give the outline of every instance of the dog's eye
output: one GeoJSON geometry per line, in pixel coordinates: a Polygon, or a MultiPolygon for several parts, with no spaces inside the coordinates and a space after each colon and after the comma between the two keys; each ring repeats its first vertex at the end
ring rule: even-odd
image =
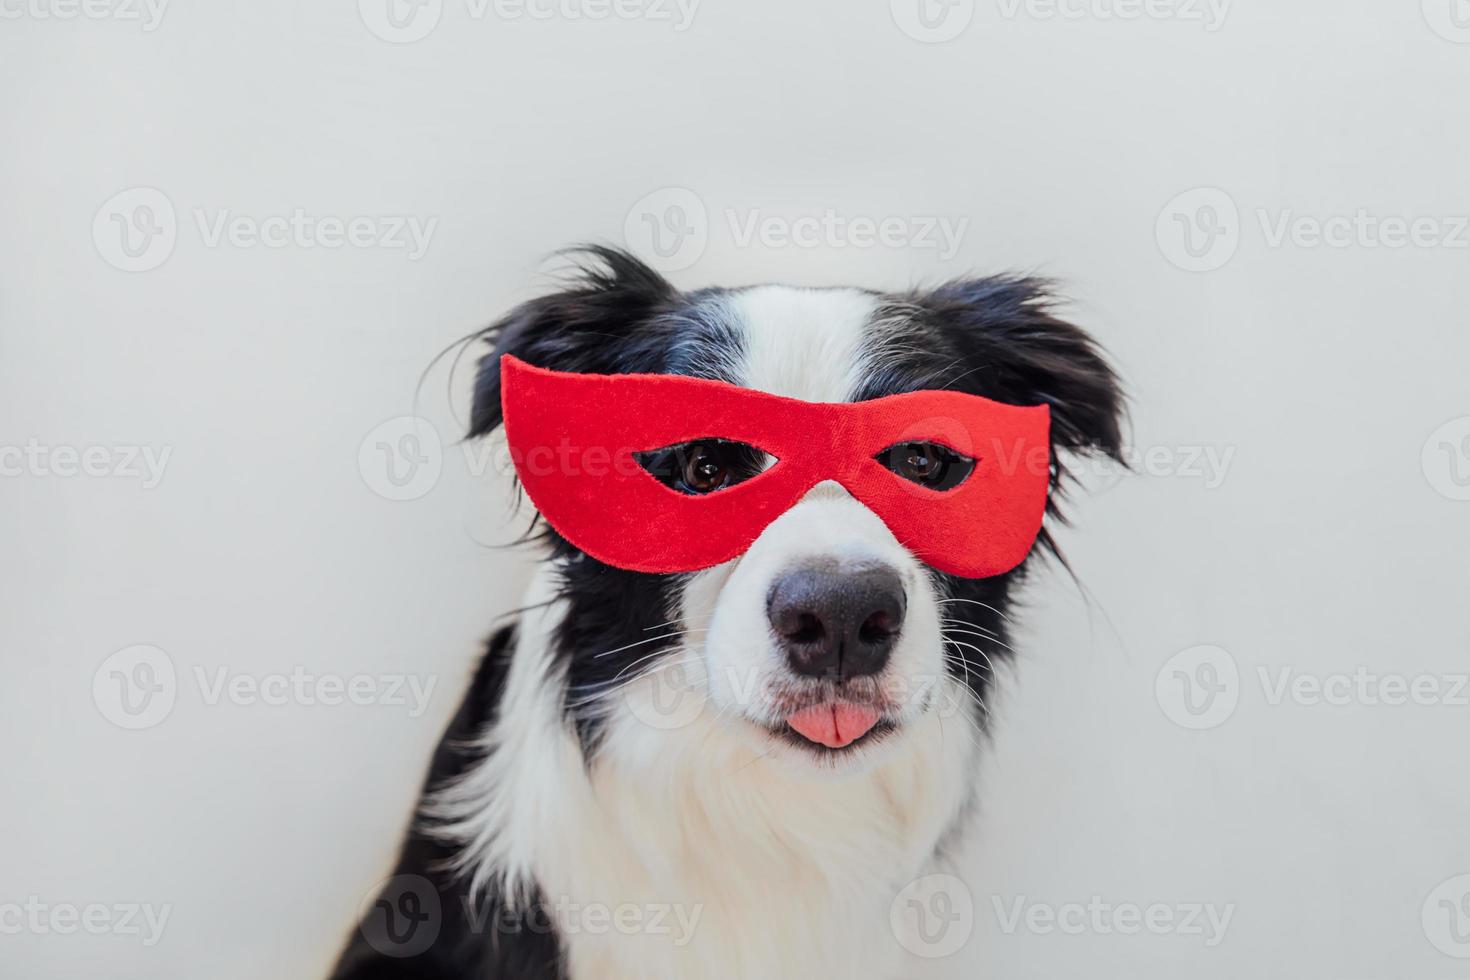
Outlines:
{"type": "Polygon", "coordinates": [[[760,450],[743,443],[716,439],[703,439],[634,455],[641,466],[662,483],[680,492],[693,495],[708,494],[743,481],[759,473],[762,467],[763,455],[760,450]]]}
{"type": "Polygon", "coordinates": [[[874,459],[896,474],[910,481],[930,489],[944,491],[952,489],[964,481],[975,468],[975,460],[936,443],[912,442],[897,444],[879,453],[874,459]]]}

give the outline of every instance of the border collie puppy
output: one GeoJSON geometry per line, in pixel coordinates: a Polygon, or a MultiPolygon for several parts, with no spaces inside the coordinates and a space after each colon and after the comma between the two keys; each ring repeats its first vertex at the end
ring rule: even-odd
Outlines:
{"type": "MultiPolygon", "coordinates": [[[[741,557],[698,573],[650,574],[620,570],[586,556],[548,527],[541,533],[548,551],[517,620],[494,635],[462,705],[438,747],[425,786],[421,815],[382,894],[369,901],[334,974],[337,978],[518,978],[579,980],[812,977],[893,978],[902,972],[904,946],[889,911],[904,886],[934,869],[961,830],[976,792],[974,776],[996,664],[1008,655],[1012,598],[1038,551],[1055,551],[1045,527],[1026,562],[1002,576],[964,580],[926,566],[870,511],[835,484],[820,484],[768,526],[741,557]],[[857,731],[789,723],[804,705],[866,705],[857,731]],[[839,658],[845,642],[852,667],[811,671],[811,657],[839,658]],[[864,632],[875,611],[886,628],[864,632]]],[[[952,389],[1012,405],[1049,405],[1052,460],[1046,522],[1055,523],[1069,453],[1120,454],[1120,390],[1114,373],[1087,334],[1050,314],[1043,284],[1027,278],[977,278],[905,294],[775,285],[681,292],[629,254],[595,247],[569,289],[525,303],[482,334],[493,349],[480,362],[469,436],[488,437],[502,423],[499,360],[504,353],[564,373],[677,373],[814,402],[851,402],[924,389],[952,389]]],[[[770,462],[712,441],[650,470],[677,488],[770,462]]]]}

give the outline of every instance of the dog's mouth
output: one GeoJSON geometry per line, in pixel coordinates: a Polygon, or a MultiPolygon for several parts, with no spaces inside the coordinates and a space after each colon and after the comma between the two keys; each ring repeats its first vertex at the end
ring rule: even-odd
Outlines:
{"type": "Polygon", "coordinates": [[[863,737],[877,725],[880,719],[879,713],[870,707],[846,702],[829,702],[819,704],[791,714],[786,719],[787,726],[811,742],[833,749],[843,748],[863,737]]]}
{"type": "Polygon", "coordinates": [[[859,746],[879,739],[895,730],[896,724],[883,718],[879,711],[870,706],[851,702],[834,700],[822,702],[788,714],[783,724],[774,729],[774,734],[795,745],[824,753],[845,753],[859,746]]]}

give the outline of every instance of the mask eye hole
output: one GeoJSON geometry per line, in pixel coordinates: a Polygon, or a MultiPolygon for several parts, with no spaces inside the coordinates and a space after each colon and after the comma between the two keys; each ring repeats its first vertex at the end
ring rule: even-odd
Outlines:
{"type": "Polygon", "coordinates": [[[764,467],[767,457],[762,451],[745,443],[709,438],[696,440],[646,452],[635,453],[634,457],[647,472],[666,486],[679,492],[691,495],[705,495],[742,482],[760,473],[764,467]]]}
{"type": "Polygon", "coordinates": [[[876,461],[906,480],[936,491],[946,491],[957,487],[973,472],[976,461],[942,445],[930,442],[908,442],[894,445],[874,456],[876,461]]]}

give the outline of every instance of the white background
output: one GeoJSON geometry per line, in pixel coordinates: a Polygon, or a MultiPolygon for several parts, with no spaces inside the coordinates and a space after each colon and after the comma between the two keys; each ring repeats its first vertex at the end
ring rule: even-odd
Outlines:
{"type": "Polygon", "coordinates": [[[1037,270],[1063,281],[1075,316],[1111,349],[1134,396],[1133,446],[1155,460],[1123,480],[1100,473],[1061,539],[1092,601],[1055,570],[1027,596],[1017,686],[1002,701],[981,788],[983,811],[962,875],[974,903],[961,950],[922,969],[945,977],[1470,977],[1470,914],[1449,918],[1470,867],[1469,705],[1377,705],[1355,690],[1341,706],[1271,698],[1280,677],[1368,671],[1444,682],[1470,669],[1466,554],[1470,539],[1470,237],[1470,137],[1460,105],[1470,77],[1470,11],[1439,1],[1306,0],[1196,4],[1073,0],[1067,8],[986,0],[938,6],[935,44],[906,0],[703,0],[683,30],[672,6],[601,19],[433,1],[395,42],[380,0],[171,5],[151,24],[144,7],[100,5],[89,18],[61,0],[0,0],[0,447],[12,447],[0,486],[0,712],[7,733],[0,826],[0,904],[170,906],[160,940],[8,927],[0,936],[3,977],[320,977],[362,898],[387,869],[426,762],[494,616],[515,605],[526,556],[489,547],[513,534],[502,484],[455,445],[468,375],[437,366],[414,401],[419,374],[444,346],[548,286],[546,255],[582,239],[650,247],[647,219],[693,230],[668,263],[679,286],[777,281],[898,288],[974,271],[1037,270]],[[1015,904],[1060,907],[1100,902],[1232,907],[1224,938],[1003,927],[1015,904]],[[222,668],[226,677],[404,675],[437,683],[427,707],[206,699],[222,668]],[[250,227],[300,209],[305,221],[434,222],[426,250],[209,236],[221,215],[250,227]],[[967,222],[952,256],[918,235],[890,246],[838,235],[810,246],[740,237],[751,217],[767,229],[830,211],[842,219],[967,222]],[[118,727],[107,658],[140,643],[162,650],[176,682],[171,711],[139,731],[118,727]],[[378,424],[418,410],[442,436],[441,466],[395,502],[381,447],[432,450],[378,424]],[[1342,248],[1312,242],[1309,223],[1358,214],[1430,222],[1418,246],[1351,229],[1342,248]],[[109,476],[67,475],[66,456],[15,460],[26,449],[104,447],[109,476]],[[1184,680],[1214,667],[1222,691],[1202,716],[1184,708],[1184,680]],[[129,446],[171,453],[156,487],[123,464],[129,446]],[[120,224],[166,232],[123,254],[120,224]],[[1189,460],[1206,447],[1230,461],[1214,478],[1189,460]]]}

